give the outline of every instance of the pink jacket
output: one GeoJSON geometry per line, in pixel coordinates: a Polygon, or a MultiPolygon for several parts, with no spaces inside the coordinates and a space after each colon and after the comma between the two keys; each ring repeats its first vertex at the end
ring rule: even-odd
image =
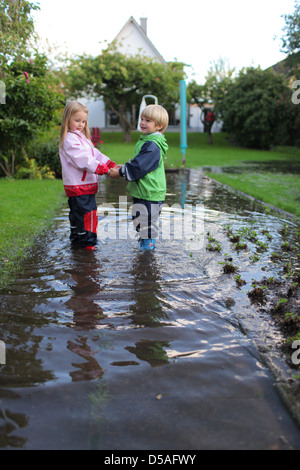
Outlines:
{"type": "Polygon", "coordinates": [[[96,194],[98,190],[98,175],[107,173],[108,169],[116,165],[110,159],[93,146],[88,140],[82,132],[76,131],[72,132],[68,131],[62,147],[59,149],[59,153],[62,167],[62,175],[65,192],[68,197],[77,196],[88,194],[96,194]]]}

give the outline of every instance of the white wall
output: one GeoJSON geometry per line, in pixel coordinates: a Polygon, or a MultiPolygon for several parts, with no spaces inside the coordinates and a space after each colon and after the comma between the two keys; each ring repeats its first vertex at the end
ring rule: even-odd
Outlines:
{"type": "Polygon", "coordinates": [[[105,128],[106,125],[105,120],[105,106],[104,102],[102,98],[99,98],[96,102],[95,100],[86,98],[82,98],[78,100],[88,107],[89,111],[88,118],[88,125],[90,129],[93,127],[97,127],[101,129],[105,128]]]}
{"type": "Polygon", "coordinates": [[[147,57],[155,57],[153,50],[150,46],[144,39],[141,43],[141,38],[142,40],[141,34],[134,25],[134,24],[130,22],[121,34],[119,38],[118,47],[118,51],[123,54],[132,55],[141,54],[147,57]]]}

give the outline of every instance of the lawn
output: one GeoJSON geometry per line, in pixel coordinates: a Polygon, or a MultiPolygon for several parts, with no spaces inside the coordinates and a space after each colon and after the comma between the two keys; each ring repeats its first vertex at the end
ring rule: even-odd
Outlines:
{"type": "Polygon", "coordinates": [[[35,237],[52,224],[52,219],[59,207],[65,199],[62,182],[61,180],[12,180],[4,178],[0,178],[0,285],[4,285],[13,274],[15,268],[25,257],[29,249],[33,246],[35,237]]]}
{"type": "Polygon", "coordinates": [[[248,173],[236,174],[220,174],[208,173],[208,176],[254,197],[259,200],[288,212],[300,218],[300,191],[299,176],[297,175],[281,173],[272,173],[268,172],[258,173],[246,172],[248,173]]]}

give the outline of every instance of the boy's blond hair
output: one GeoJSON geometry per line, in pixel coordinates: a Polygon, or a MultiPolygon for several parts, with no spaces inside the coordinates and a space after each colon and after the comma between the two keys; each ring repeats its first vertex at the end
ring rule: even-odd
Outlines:
{"type": "Polygon", "coordinates": [[[163,107],[159,105],[152,104],[145,107],[141,114],[141,117],[144,117],[153,121],[154,121],[157,126],[161,126],[160,132],[163,133],[166,129],[168,125],[169,121],[169,117],[167,112],[163,107]]]}
{"type": "MultiPolygon", "coordinates": [[[[80,111],[81,111],[87,114],[87,117],[89,111],[87,107],[81,103],[77,101],[72,101],[65,107],[62,119],[61,127],[60,140],[59,147],[62,147],[67,133],[69,129],[69,123],[72,116],[74,114],[80,111]]],[[[86,119],[85,127],[82,131],[88,140],[90,140],[90,133],[88,125],[88,120],[86,119]]]]}

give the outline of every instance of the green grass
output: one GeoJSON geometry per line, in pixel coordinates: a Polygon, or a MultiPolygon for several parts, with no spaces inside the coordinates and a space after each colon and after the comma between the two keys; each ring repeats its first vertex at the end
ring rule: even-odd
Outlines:
{"type": "Polygon", "coordinates": [[[266,172],[262,173],[254,173],[249,172],[241,174],[218,174],[208,173],[209,176],[219,181],[256,198],[257,199],[300,217],[300,193],[299,176],[297,175],[278,173],[270,173],[266,172]]]}
{"type": "Polygon", "coordinates": [[[52,224],[52,219],[57,209],[64,199],[64,194],[62,181],[58,180],[13,180],[0,178],[0,285],[5,285],[13,276],[16,269],[34,243],[35,238],[44,230],[52,224]]]}

